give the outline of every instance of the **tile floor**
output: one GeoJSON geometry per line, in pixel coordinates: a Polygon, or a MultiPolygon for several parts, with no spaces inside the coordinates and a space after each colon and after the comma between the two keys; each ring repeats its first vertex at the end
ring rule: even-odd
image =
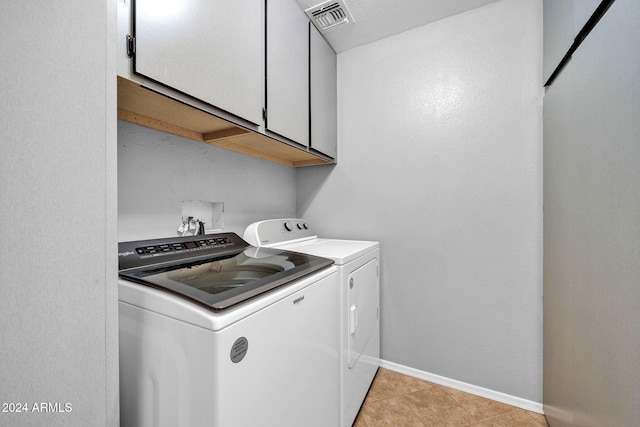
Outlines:
{"type": "Polygon", "coordinates": [[[438,426],[465,427],[549,427],[544,416],[515,407],[408,376],[386,369],[380,368],[375,378],[353,427],[403,426],[412,427],[438,426]]]}

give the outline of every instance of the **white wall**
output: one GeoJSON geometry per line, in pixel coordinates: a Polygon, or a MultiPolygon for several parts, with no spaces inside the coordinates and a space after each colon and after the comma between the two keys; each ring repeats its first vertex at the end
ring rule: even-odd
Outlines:
{"type": "Polygon", "coordinates": [[[118,183],[119,241],[178,236],[176,230],[180,224],[182,201],[198,200],[224,203],[225,231],[235,232],[242,235],[246,226],[253,222],[267,218],[289,217],[294,216],[296,207],[295,170],[291,168],[224,149],[125,122],[118,120],[118,183]]]}
{"type": "Polygon", "coordinates": [[[298,214],[307,219],[327,237],[381,240],[382,250],[382,356],[385,360],[541,403],[542,388],[542,1],[505,0],[340,54],[338,58],[339,134],[338,166],[299,169],[298,174],[298,214]]]}
{"type": "Polygon", "coordinates": [[[115,1],[89,2],[82,0],[71,0],[63,4],[55,2],[3,2],[0,20],[0,210],[2,241],[0,249],[0,402],[26,404],[26,412],[0,412],[0,426],[115,426],[119,425],[118,398],[116,187],[116,160],[115,1]]]}
{"type": "MultiPolygon", "coordinates": [[[[571,60],[546,92],[544,100],[544,296],[544,412],[553,427],[640,426],[640,332],[640,166],[640,57],[636,54],[640,31],[640,1],[622,0],[615,2],[572,56],[571,60]]],[[[561,3],[545,0],[545,17],[555,15],[555,22],[570,27],[562,31],[571,41],[598,5],[580,0],[561,3]]],[[[556,60],[557,43],[566,44],[566,39],[556,39],[553,33],[545,33],[545,61],[556,60]]]]}

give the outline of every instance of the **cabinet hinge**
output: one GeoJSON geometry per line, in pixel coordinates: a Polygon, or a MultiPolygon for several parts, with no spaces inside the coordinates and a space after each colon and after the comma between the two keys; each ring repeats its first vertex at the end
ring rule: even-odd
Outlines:
{"type": "Polygon", "coordinates": [[[127,54],[130,59],[134,56],[136,47],[135,38],[127,34],[126,36],[127,50],[127,54]]]}
{"type": "Polygon", "coordinates": [[[267,117],[267,112],[266,108],[263,108],[262,111],[262,115],[263,121],[265,121],[266,123],[267,117]]]}

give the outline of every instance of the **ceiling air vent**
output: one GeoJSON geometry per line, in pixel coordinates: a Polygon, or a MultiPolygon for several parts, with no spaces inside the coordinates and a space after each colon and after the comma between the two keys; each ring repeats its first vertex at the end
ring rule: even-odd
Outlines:
{"type": "Polygon", "coordinates": [[[345,4],[343,0],[329,0],[310,8],[305,11],[312,23],[317,27],[319,31],[323,32],[340,25],[354,22],[354,20],[345,4]]]}

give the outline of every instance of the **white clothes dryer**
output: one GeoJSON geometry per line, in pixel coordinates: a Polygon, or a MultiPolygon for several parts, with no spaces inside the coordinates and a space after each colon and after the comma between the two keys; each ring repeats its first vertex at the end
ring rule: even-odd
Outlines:
{"type": "Polygon", "coordinates": [[[309,224],[304,219],[276,219],[252,223],[245,231],[243,239],[254,246],[270,247],[313,255],[333,260],[338,271],[338,279],[340,283],[340,307],[339,314],[342,345],[340,359],[340,379],[341,425],[347,427],[352,425],[364,400],[379,366],[380,348],[379,304],[379,266],[380,250],[378,242],[318,238],[309,224]]]}

